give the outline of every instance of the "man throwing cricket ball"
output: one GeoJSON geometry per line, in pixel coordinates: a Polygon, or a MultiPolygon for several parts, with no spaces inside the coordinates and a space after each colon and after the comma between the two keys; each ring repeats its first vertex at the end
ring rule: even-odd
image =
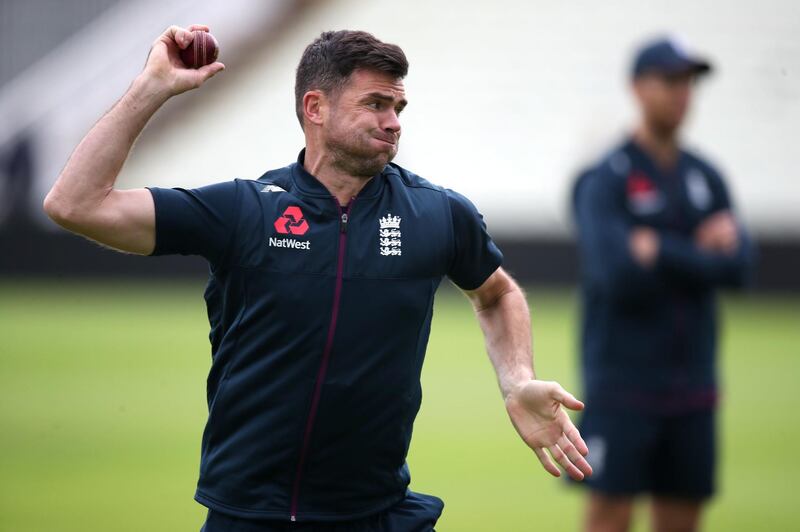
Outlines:
{"type": "Polygon", "coordinates": [[[145,255],[198,254],[210,262],[210,277],[206,293],[213,361],[208,380],[209,417],[204,434],[196,500],[210,509],[204,530],[371,530],[404,531],[432,530],[444,506],[438,498],[408,491],[409,473],[405,460],[421,398],[420,373],[430,330],[434,294],[444,275],[464,291],[474,306],[512,423],[549,473],[560,476],[553,459],[574,479],[591,474],[586,445],[562,407],[579,411],[584,405],[556,383],[536,380],[532,367],[529,313],[522,290],[500,266],[502,258],[474,205],[462,195],[433,184],[391,162],[397,152],[401,131],[399,117],[407,102],[403,82],[409,65],[402,50],[361,31],[324,32],[305,49],[296,72],[296,111],[307,143],[296,162],[252,180],[235,180],[191,190],[159,188],[120,190],[113,186],[133,143],[151,116],[173,96],[199,87],[225,67],[217,62],[195,70],[184,67],[177,55],[190,44],[193,30],[209,31],[205,26],[171,27],[155,41],[144,69],[121,99],[80,142],[45,201],[46,214],[65,228],[118,250],[145,255]]]}

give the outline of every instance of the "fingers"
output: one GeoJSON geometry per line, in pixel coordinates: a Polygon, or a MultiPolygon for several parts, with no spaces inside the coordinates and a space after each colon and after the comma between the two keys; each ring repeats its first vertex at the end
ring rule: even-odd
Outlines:
{"type": "Polygon", "coordinates": [[[216,62],[197,69],[182,69],[179,77],[180,83],[180,87],[177,92],[178,93],[197,88],[204,84],[207,80],[226,68],[221,62],[216,62]]]}
{"type": "Polygon", "coordinates": [[[584,475],[570,460],[558,444],[553,444],[548,449],[552,456],[567,473],[570,477],[576,480],[583,480],[584,475]]]}
{"type": "Polygon", "coordinates": [[[563,439],[565,449],[558,444],[554,444],[548,448],[550,455],[542,448],[535,448],[533,449],[544,469],[554,477],[561,477],[561,472],[552,461],[551,456],[564,469],[569,476],[575,480],[580,481],[584,479],[586,475],[591,475],[592,471],[591,467],[588,463],[566,439],[563,439]]]}
{"type": "Polygon", "coordinates": [[[220,62],[216,62],[197,69],[198,74],[200,74],[202,82],[207,80],[215,75],[225,69],[225,65],[220,62]]]}
{"type": "MultiPolygon", "coordinates": [[[[561,411],[557,414],[555,422],[558,423],[561,434],[555,443],[546,447],[552,457],[566,472],[573,479],[579,481],[592,474],[592,467],[585,458],[589,451],[579,432],[565,411],[558,409],[561,411]]],[[[582,402],[578,400],[557,383],[553,383],[552,397],[566,407],[575,410],[582,410],[584,406],[582,402]]]]}
{"type": "Polygon", "coordinates": [[[180,49],[184,49],[189,46],[193,39],[193,36],[191,32],[177,25],[172,25],[164,32],[159,39],[168,43],[172,42],[176,44],[180,49]]]}
{"type": "Polygon", "coordinates": [[[711,252],[718,252],[730,254],[735,253],[738,246],[738,230],[736,226],[727,219],[721,219],[717,220],[713,220],[708,223],[703,225],[698,231],[695,240],[697,246],[702,249],[711,252]]]}
{"type": "Polygon", "coordinates": [[[702,248],[706,248],[710,247],[710,242],[709,231],[705,225],[701,225],[696,231],[695,236],[695,241],[698,247],[702,248]]]}
{"type": "Polygon", "coordinates": [[[571,478],[577,481],[581,481],[593,473],[592,467],[584,457],[589,452],[582,439],[578,436],[582,449],[578,449],[565,434],[559,438],[558,442],[548,447],[549,455],[544,448],[533,448],[534,451],[545,470],[555,477],[560,477],[561,473],[552,460],[553,458],[571,478]]]}
{"type": "Polygon", "coordinates": [[[560,477],[561,475],[559,470],[553,463],[549,456],[544,449],[540,448],[535,448],[533,449],[544,469],[554,477],[560,477]]]}
{"type": "Polygon", "coordinates": [[[587,456],[589,451],[588,446],[582,438],[578,430],[567,416],[567,422],[562,427],[564,435],[575,447],[582,456],[587,456]]]}
{"type": "Polygon", "coordinates": [[[557,383],[554,382],[554,388],[553,395],[554,399],[569,409],[578,411],[584,409],[584,404],[567,391],[557,383]]]}
{"type": "Polygon", "coordinates": [[[195,24],[185,28],[175,25],[170,26],[162,35],[162,38],[166,38],[176,43],[180,49],[185,49],[190,45],[194,38],[193,31],[202,31],[209,32],[209,27],[205,25],[195,24]]]}
{"type": "Polygon", "coordinates": [[[584,457],[585,455],[579,451],[565,435],[562,435],[558,442],[559,448],[563,451],[567,458],[580,472],[581,476],[580,481],[584,477],[592,474],[592,467],[584,457]]]}
{"type": "Polygon", "coordinates": [[[584,404],[555,382],[532,381],[524,390],[523,402],[518,396],[519,390],[507,397],[506,406],[512,422],[525,443],[533,450],[545,470],[556,478],[562,475],[559,466],[572,478],[579,481],[592,474],[592,469],[585,457],[588,453],[588,447],[562,406],[575,410],[583,410],[584,404]]]}
{"type": "Polygon", "coordinates": [[[730,254],[735,253],[738,246],[738,229],[733,221],[731,220],[724,225],[722,230],[720,231],[721,235],[720,239],[723,252],[730,254]]]}

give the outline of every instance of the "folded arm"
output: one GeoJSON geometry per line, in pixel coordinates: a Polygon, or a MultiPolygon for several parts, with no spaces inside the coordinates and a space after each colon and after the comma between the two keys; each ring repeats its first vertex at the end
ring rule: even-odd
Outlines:
{"type": "Polygon", "coordinates": [[[748,236],[729,210],[723,210],[710,215],[699,225],[694,235],[690,237],[668,230],[659,230],[647,227],[636,227],[632,229],[630,243],[633,255],[643,268],[658,272],[676,281],[697,285],[726,286],[742,286],[748,281],[753,261],[753,250],[748,236]]]}
{"type": "Polygon", "coordinates": [[[754,252],[749,237],[730,211],[724,210],[711,215],[699,226],[693,238],[666,231],[658,232],[659,250],[656,265],[673,275],[694,283],[723,286],[741,286],[747,283],[752,268],[754,252]]]}
{"type": "Polygon", "coordinates": [[[725,286],[740,286],[746,283],[753,264],[753,247],[747,234],[728,209],[721,209],[708,216],[690,237],[673,231],[632,224],[622,203],[623,194],[614,188],[615,183],[603,180],[596,176],[590,176],[577,190],[575,204],[583,266],[589,279],[613,297],[623,300],[648,300],[654,294],[674,284],[725,286]]]}

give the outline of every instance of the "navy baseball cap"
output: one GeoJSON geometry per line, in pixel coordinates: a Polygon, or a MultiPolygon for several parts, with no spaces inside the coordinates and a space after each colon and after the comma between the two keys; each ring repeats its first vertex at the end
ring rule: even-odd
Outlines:
{"type": "Polygon", "coordinates": [[[692,73],[700,75],[709,73],[712,69],[711,65],[706,59],[695,56],[686,51],[684,47],[669,38],[661,38],[647,43],[640,48],[636,54],[633,64],[632,75],[634,79],[649,73],[671,74],[692,73]]]}

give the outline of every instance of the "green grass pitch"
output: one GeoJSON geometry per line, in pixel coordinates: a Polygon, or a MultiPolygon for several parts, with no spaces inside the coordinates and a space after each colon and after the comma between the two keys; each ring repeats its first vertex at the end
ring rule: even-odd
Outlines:
{"type": "MultiPolygon", "coordinates": [[[[192,500],[198,466],[200,438],[205,416],[205,378],[210,360],[201,283],[32,282],[4,280],[0,287],[0,531],[176,531],[200,529],[205,510],[192,500]]],[[[448,290],[439,295],[423,378],[424,397],[410,456],[413,489],[442,496],[446,504],[439,531],[478,531],[577,530],[581,519],[581,492],[549,477],[517,437],[506,417],[476,322],[465,299],[448,290]]],[[[797,459],[800,358],[800,297],[737,296],[724,299],[723,377],[724,381],[720,491],[706,518],[707,530],[797,530],[800,516],[793,485],[800,471],[797,459]]],[[[576,293],[533,288],[529,290],[533,319],[537,368],[540,378],[555,379],[571,389],[576,389],[576,293]]],[[[646,513],[638,513],[637,530],[645,530],[646,513]]]]}

